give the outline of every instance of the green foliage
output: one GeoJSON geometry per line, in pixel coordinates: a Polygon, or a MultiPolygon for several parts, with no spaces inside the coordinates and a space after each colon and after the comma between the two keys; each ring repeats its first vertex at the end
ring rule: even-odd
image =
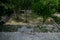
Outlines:
{"type": "Polygon", "coordinates": [[[5,15],[5,12],[6,8],[5,10],[4,6],[0,5],[0,16],[5,15]]]}
{"type": "Polygon", "coordinates": [[[39,0],[33,0],[34,3],[41,1],[39,0]]]}
{"type": "Polygon", "coordinates": [[[34,0],[22,0],[21,5],[21,9],[30,9],[32,4],[32,1],[34,0]]]}
{"type": "Polygon", "coordinates": [[[3,16],[13,13],[13,10],[8,7],[7,9],[6,6],[2,5],[0,5],[0,17],[3,16]]]}
{"type": "Polygon", "coordinates": [[[10,4],[9,2],[10,7],[14,8],[15,9],[19,8],[21,4],[21,0],[10,0],[10,4]]]}
{"type": "Polygon", "coordinates": [[[48,30],[46,26],[37,26],[41,32],[48,32],[48,30]]]}
{"type": "Polygon", "coordinates": [[[1,0],[0,3],[1,3],[0,6],[0,13],[3,13],[1,14],[0,15],[1,16],[7,14],[6,11],[9,11],[6,9],[12,9],[16,11],[22,9],[30,9],[32,2],[32,0],[1,0]]]}
{"type": "Polygon", "coordinates": [[[31,4],[32,4],[32,0],[10,0],[10,4],[12,7],[18,9],[16,8],[20,9],[18,8],[22,9],[26,9],[30,8],[31,4]]]}
{"type": "Polygon", "coordinates": [[[13,26],[5,25],[0,25],[0,32],[12,32],[17,31],[17,27],[13,26]]]}
{"type": "Polygon", "coordinates": [[[58,12],[60,12],[60,0],[58,0],[57,11],[58,12]]]}
{"type": "Polygon", "coordinates": [[[1,2],[0,0],[0,25],[2,25],[6,22],[2,21],[1,22],[2,17],[6,16],[11,17],[9,16],[13,13],[13,9],[12,9],[10,5],[9,7],[9,1],[4,0],[1,2]],[[4,3],[4,1],[5,1],[5,2],[4,3]]]}
{"type": "Polygon", "coordinates": [[[33,3],[32,8],[32,9],[35,14],[43,17],[43,22],[49,17],[50,17],[56,12],[57,4],[57,0],[40,0],[39,2],[33,3]]]}
{"type": "Polygon", "coordinates": [[[0,2],[5,3],[9,3],[9,0],[0,0],[0,2]]]}
{"type": "Polygon", "coordinates": [[[51,16],[55,21],[57,24],[60,24],[60,18],[56,16],[51,16]]]}

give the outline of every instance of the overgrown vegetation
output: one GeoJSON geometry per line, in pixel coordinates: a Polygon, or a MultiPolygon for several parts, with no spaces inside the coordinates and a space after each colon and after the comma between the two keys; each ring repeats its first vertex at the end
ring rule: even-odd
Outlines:
{"type": "MultiPolygon", "coordinates": [[[[60,13],[60,0],[0,0],[0,25],[2,25],[6,22],[5,21],[1,19],[4,19],[2,18],[6,16],[10,18],[11,15],[14,14],[14,17],[17,18],[17,21],[19,17],[17,16],[20,15],[23,14],[19,12],[22,10],[26,10],[22,12],[25,14],[25,19],[24,19],[27,24],[28,20],[27,18],[29,17],[26,15],[30,13],[26,11],[29,10],[31,10],[32,15],[31,13],[32,20],[34,16],[34,18],[36,18],[40,17],[44,19],[43,20],[42,24],[44,24],[46,20],[50,17],[50,18],[54,19],[55,22],[60,24],[59,22],[60,22],[59,18],[60,20],[60,18],[56,16],[53,15],[55,14],[60,13]],[[58,13],[56,13],[56,12],[57,12],[58,13]],[[1,22],[1,20],[2,20],[2,21],[1,22]],[[17,14],[18,14],[18,15],[17,15],[17,14]]],[[[43,30],[42,27],[40,28],[41,30],[45,31],[44,27],[43,30]]],[[[6,27],[2,27],[0,28],[4,28],[6,27]]],[[[21,17],[22,16],[20,16],[20,17],[21,17]]],[[[19,22],[19,21],[18,20],[18,22],[19,22]]],[[[46,29],[46,31],[47,31],[47,30],[46,29]]]]}

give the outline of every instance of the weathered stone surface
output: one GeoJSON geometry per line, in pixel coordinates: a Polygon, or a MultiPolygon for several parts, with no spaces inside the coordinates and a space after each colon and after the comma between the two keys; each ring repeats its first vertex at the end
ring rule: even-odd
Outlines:
{"type": "Polygon", "coordinates": [[[60,33],[35,33],[34,35],[32,34],[23,33],[19,32],[0,32],[0,40],[60,40],[60,33]]]}

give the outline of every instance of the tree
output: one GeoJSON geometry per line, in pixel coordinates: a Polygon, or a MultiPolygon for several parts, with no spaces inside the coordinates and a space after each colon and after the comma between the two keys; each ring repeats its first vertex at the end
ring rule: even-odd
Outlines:
{"type": "Polygon", "coordinates": [[[33,0],[22,0],[21,5],[22,3],[21,8],[21,9],[25,11],[24,13],[25,15],[25,20],[26,24],[28,21],[27,20],[27,16],[28,12],[26,11],[31,10],[31,5],[32,7],[33,0]]]}
{"type": "Polygon", "coordinates": [[[57,0],[58,2],[57,8],[57,12],[60,12],[60,0],[57,0]]]}
{"type": "Polygon", "coordinates": [[[57,0],[39,0],[39,2],[33,3],[32,8],[33,11],[36,15],[44,17],[43,18],[43,25],[44,23],[48,17],[50,17],[56,12],[57,4],[57,0]]]}
{"type": "Polygon", "coordinates": [[[5,23],[5,21],[3,21],[9,19],[12,13],[13,13],[13,10],[7,4],[10,4],[8,3],[9,1],[8,0],[2,0],[2,1],[0,1],[1,4],[0,4],[0,24],[3,25],[5,23]],[[5,19],[1,17],[5,17],[6,18],[7,15],[7,19],[5,19]],[[4,19],[4,20],[3,20],[4,19]]]}

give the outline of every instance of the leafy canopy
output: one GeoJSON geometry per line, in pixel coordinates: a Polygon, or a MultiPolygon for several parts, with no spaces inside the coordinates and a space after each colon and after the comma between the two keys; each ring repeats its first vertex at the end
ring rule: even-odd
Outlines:
{"type": "Polygon", "coordinates": [[[38,2],[33,4],[32,9],[37,15],[42,16],[51,16],[52,13],[53,15],[56,11],[56,7],[57,7],[56,3],[58,3],[54,0],[41,0],[38,2]]]}
{"type": "Polygon", "coordinates": [[[32,9],[34,13],[35,14],[39,16],[42,16],[43,17],[43,21],[44,21],[49,17],[50,17],[56,12],[57,12],[56,8],[57,10],[58,1],[56,0],[40,0],[37,2],[33,3],[32,8],[32,9]]]}

